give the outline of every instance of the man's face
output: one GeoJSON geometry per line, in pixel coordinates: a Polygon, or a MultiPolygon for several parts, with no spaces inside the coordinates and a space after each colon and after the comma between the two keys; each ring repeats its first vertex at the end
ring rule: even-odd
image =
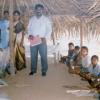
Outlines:
{"type": "Polygon", "coordinates": [[[43,15],[43,8],[39,7],[36,9],[35,10],[36,16],[38,16],[38,17],[43,15]]]}

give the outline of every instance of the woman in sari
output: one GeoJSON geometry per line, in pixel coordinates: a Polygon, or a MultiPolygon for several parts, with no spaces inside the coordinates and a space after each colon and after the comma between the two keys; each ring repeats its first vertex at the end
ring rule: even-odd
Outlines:
{"type": "Polygon", "coordinates": [[[22,22],[20,20],[20,12],[18,11],[14,11],[13,16],[14,14],[14,42],[15,56],[15,64],[16,70],[20,70],[26,67],[25,64],[25,53],[23,45],[24,35],[24,26],[22,22]]]}

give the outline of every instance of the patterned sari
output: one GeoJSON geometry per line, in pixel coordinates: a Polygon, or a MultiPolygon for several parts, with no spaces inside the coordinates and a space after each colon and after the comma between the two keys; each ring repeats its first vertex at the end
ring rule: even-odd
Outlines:
{"type": "Polygon", "coordinates": [[[16,70],[23,70],[21,69],[26,68],[25,61],[25,51],[23,45],[21,45],[22,40],[23,36],[24,26],[21,22],[19,22],[15,25],[14,30],[15,28],[14,33],[15,39],[14,43],[15,55],[15,64],[16,70]]]}

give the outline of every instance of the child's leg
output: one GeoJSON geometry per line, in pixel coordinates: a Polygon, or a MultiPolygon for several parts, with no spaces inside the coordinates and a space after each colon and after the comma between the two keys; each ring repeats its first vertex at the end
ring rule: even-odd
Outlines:
{"type": "Polygon", "coordinates": [[[67,56],[65,63],[65,64],[69,66],[70,62],[70,60],[67,56]]]}
{"type": "Polygon", "coordinates": [[[80,68],[81,72],[87,73],[88,72],[88,68],[81,66],[80,68]]]}

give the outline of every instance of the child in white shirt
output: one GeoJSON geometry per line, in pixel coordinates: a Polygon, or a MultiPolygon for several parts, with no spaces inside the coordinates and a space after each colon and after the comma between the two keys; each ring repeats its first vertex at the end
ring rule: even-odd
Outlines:
{"type": "Polygon", "coordinates": [[[88,72],[88,68],[90,64],[90,57],[88,55],[88,48],[85,46],[84,45],[81,49],[81,55],[82,59],[80,60],[82,60],[81,65],[82,63],[81,70],[83,72],[88,72]]]}
{"type": "Polygon", "coordinates": [[[88,68],[89,74],[97,76],[100,76],[100,65],[98,63],[99,59],[97,55],[93,55],[91,58],[91,63],[89,67],[88,68]]]}

